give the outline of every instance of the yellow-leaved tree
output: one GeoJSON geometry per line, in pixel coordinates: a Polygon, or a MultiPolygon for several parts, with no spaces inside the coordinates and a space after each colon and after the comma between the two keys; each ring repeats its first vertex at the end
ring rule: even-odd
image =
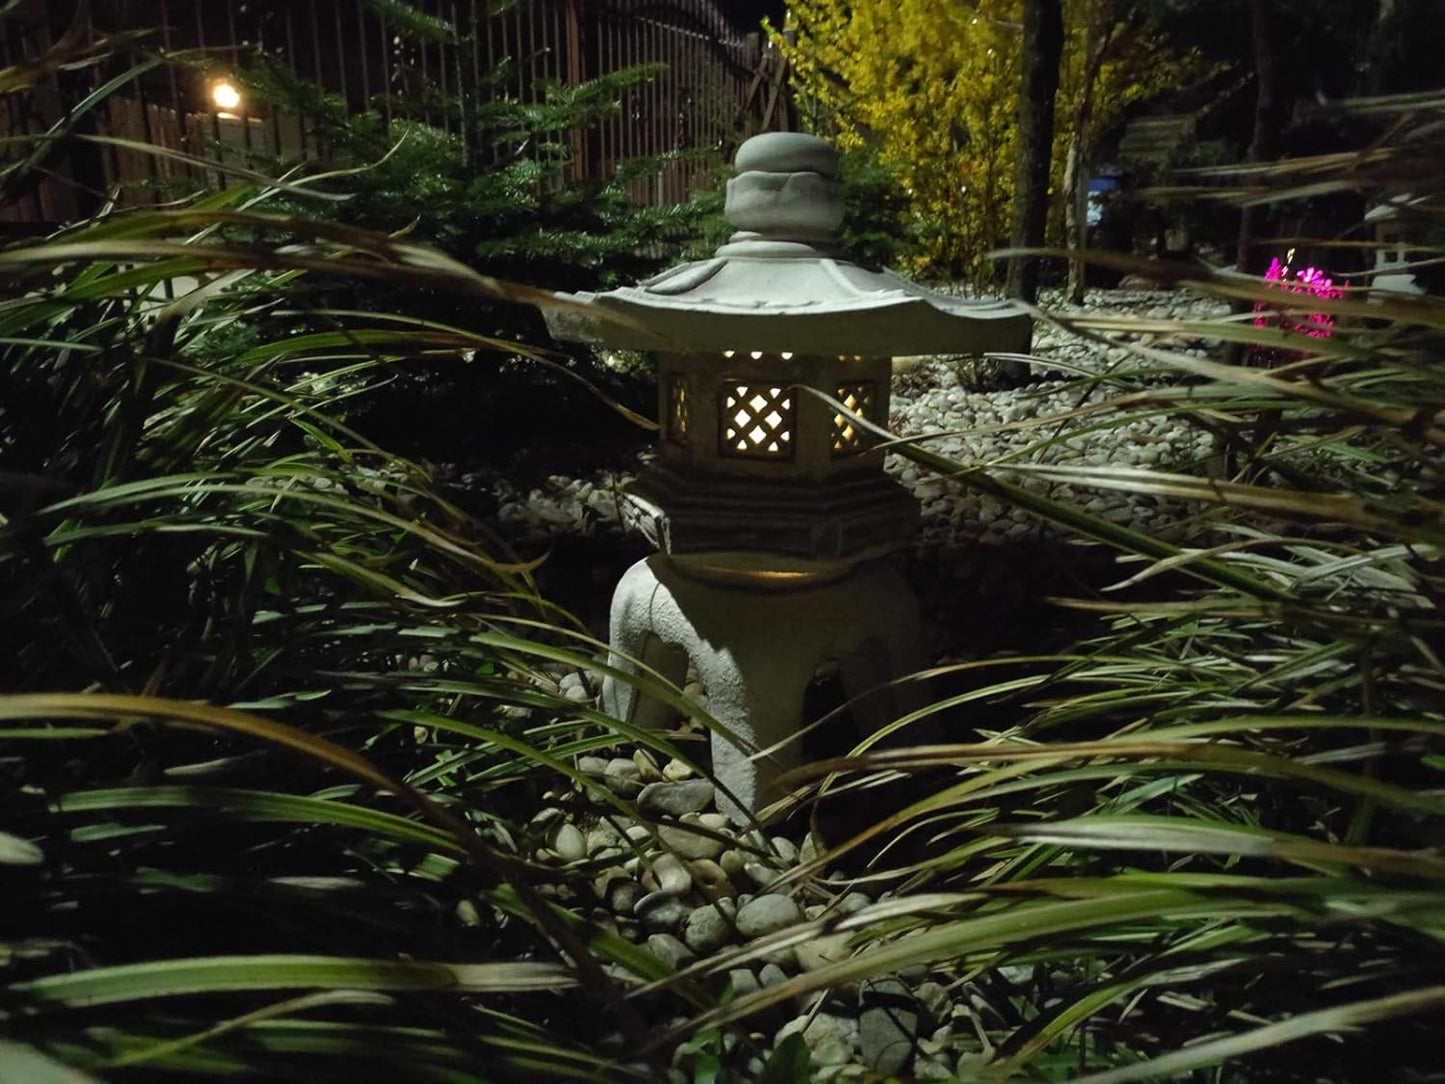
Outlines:
{"type": "MultiPolygon", "coordinates": [[[[920,274],[985,283],[994,275],[985,253],[1008,240],[1015,143],[1015,114],[1020,74],[1021,0],[792,0],[785,30],[767,29],[789,64],[801,116],[814,131],[834,139],[844,148],[870,147],[910,196],[909,226],[919,242],[907,268],[920,274]]],[[[1088,161],[1099,139],[1130,104],[1184,84],[1203,72],[1197,56],[1175,48],[1134,14],[1128,0],[1064,0],[1065,42],[1061,64],[1052,168],[1051,235],[1061,241],[1070,194],[1065,185],[1066,161],[1076,163],[1067,179],[1070,185],[1082,182],[1078,163],[1088,161]]]]}

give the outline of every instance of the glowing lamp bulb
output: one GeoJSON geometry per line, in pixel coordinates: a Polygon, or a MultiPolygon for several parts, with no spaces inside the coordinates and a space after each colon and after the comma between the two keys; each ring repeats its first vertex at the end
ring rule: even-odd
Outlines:
{"type": "Polygon", "coordinates": [[[211,87],[211,97],[214,104],[218,109],[225,111],[234,111],[241,105],[241,93],[234,84],[227,80],[220,80],[213,83],[211,87]]]}

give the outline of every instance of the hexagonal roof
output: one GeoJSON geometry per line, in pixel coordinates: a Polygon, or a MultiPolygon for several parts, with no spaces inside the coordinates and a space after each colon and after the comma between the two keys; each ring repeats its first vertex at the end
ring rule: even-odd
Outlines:
{"type": "Polygon", "coordinates": [[[835,150],[821,138],[791,133],[771,133],[745,141],[736,156],[740,173],[727,186],[727,217],[739,230],[713,257],[672,268],[638,285],[605,292],[562,295],[574,306],[545,312],[549,329],[560,340],[588,341],[614,347],[693,352],[736,350],[877,356],[1025,351],[1029,345],[1033,320],[1014,302],[967,300],[927,289],[889,272],[868,270],[844,258],[833,237],[843,213],[835,150]]]}

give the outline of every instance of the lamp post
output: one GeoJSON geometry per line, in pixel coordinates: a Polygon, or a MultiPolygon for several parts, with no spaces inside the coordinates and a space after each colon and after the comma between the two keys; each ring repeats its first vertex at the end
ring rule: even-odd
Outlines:
{"type": "MultiPolygon", "coordinates": [[[[739,230],[709,259],[676,267],[634,287],[569,296],[570,306],[546,313],[556,338],[653,351],[658,359],[661,430],[657,449],[627,493],[628,517],[658,549],[626,572],[615,590],[610,617],[611,665],[631,671],[634,658],[678,684],[692,662],[716,717],[730,733],[712,735],[713,773],[726,792],[721,805],[736,816],[776,797],[773,779],[798,758],[796,741],[762,758],[748,755],[794,736],[801,723],[803,694],[823,663],[836,663],[847,694],[856,697],[919,665],[917,605],[904,579],[882,559],[908,542],[918,519],[917,501],[883,471],[883,457],[853,420],[814,392],[837,401],[867,420],[886,425],[893,355],[1027,350],[1032,320],[1012,303],[971,301],[940,294],[846,260],[835,244],[843,206],[836,151],[825,140],[797,133],[768,133],[743,142],[727,192],[726,217],[739,230]]],[[[640,726],[664,723],[663,708],[624,681],[608,679],[603,685],[603,708],[640,726]]],[[[863,725],[887,722],[899,703],[884,690],[857,703],[863,725]]]]}

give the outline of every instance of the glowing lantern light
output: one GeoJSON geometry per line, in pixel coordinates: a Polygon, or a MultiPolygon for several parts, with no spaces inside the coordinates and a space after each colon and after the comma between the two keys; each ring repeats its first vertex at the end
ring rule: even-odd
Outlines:
{"type": "Polygon", "coordinates": [[[218,110],[225,113],[234,113],[241,106],[242,96],[237,86],[227,79],[219,79],[212,82],[209,89],[211,101],[218,110]]]}

